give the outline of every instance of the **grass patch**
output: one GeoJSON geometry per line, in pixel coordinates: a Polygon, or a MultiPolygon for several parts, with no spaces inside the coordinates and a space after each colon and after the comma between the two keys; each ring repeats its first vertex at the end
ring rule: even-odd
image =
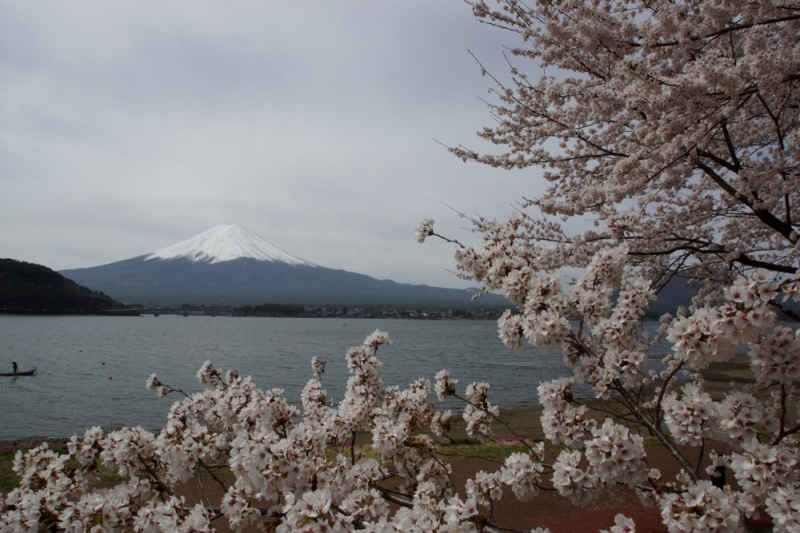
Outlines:
{"type": "MultiPolygon", "coordinates": [[[[456,439],[450,443],[437,445],[439,452],[446,457],[451,457],[485,459],[502,460],[516,452],[527,453],[529,449],[525,442],[521,442],[518,440],[509,440],[498,443],[493,441],[487,442],[483,442],[473,439],[456,439]]],[[[550,451],[550,447],[555,448],[546,444],[545,451],[550,451]]]]}
{"type": "Polygon", "coordinates": [[[5,492],[9,491],[17,486],[19,479],[13,471],[12,468],[14,457],[17,451],[13,449],[2,449],[0,452],[0,491],[5,492]]]}

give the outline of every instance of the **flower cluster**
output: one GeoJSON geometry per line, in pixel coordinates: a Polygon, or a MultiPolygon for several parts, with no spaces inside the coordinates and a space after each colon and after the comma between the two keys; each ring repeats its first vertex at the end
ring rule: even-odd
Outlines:
{"type": "Polygon", "coordinates": [[[740,505],[748,515],[752,515],[763,505],[768,497],[774,498],[773,494],[777,489],[790,487],[798,481],[797,458],[793,452],[782,446],[770,446],[751,438],[742,447],[742,451],[731,455],[730,463],[737,481],[742,490],[740,505]]]}
{"type": "Polygon", "coordinates": [[[422,243],[424,242],[426,238],[434,234],[433,226],[435,222],[434,219],[424,219],[417,228],[415,233],[417,242],[422,243]]]}
{"type": "Polygon", "coordinates": [[[682,491],[678,493],[669,493],[661,498],[659,504],[664,521],[671,533],[690,531],[742,531],[739,522],[739,513],[735,504],[735,498],[732,494],[714,486],[710,481],[701,480],[688,486],[682,491]]]}
{"type": "Polygon", "coordinates": [[[471,436],[476,433],[484,437],[493,437],[492,423],[499,415],[499,409],[488,401],[489,383],[471,383],[466,390],[466,400],[467,404],[464,410],[463,417],[466,423],[466,428],[467,434],[471,436]]]}
{"type": "Polygon", "coordinates": [[[788,533],[788,532],[800,530],[800,491],[796,484],[788,487],[780,487],[775,490],[766,501],[767,511],[772,518],[775,526],[775,531],[788,533]]]}
{"type": "Polygon", "coordinates": [[[152,373],[149,377],[146,383],[146,389],[155,392],[158,396],[160,398],[166,397],[173,390],[166,386],[160,381],[155,373],[152,373]]]}
{"type": "Polygon", "coordinates": [[[663,407],[666,423],[678,443],[699,446],[704,439],[712,436],[712,427],[711,422],[714,416],[714,403],[710,395],[702,390],[697,383],[688,383],[682,387],[682,393],[680,397],[674,392],[669,394],[664,398],[663,407]]]}
{"type": "Polygon", "coordinates": [[[504,483],[510,486],[518,499],[522,501],[528,501],[535,497],[539,491],[539,486],[544,470],[544,466],[542,462],[543,456],[543,443],[533,454],[516,452],[511,454],[506,460],[500,472],[499,480],[504,483]]]}
{"type": "Polygon", "coordinates": [[[440,370],[435,376],[435,391],[439,400],[444,401],[447,397],[452,396],[456,393],[456,387],[458,380],[451,379],[448,370],[440,370]]]}

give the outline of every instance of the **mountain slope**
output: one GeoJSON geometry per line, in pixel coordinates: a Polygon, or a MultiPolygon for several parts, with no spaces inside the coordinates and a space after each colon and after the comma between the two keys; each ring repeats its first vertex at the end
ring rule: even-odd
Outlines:
{"type": "Polygon", "coordinates": [[[7,312],[92,312],[120,308],[123,306],[102,293],[84,287],[44,266],[11,259],[0,259],[0,310],[7,312]]]}
{"type": "Polygon", "coordinates": [[[290,303],[314,306],[377,306],[459,308],[491,308],[508,307],[505,299],[496,295],[486,295],[473,302],[471,298],[473,291],[404,284],[388,280],[379,280],[365,275],[322,267],[283,252],[241,226],[227,225],[216,227],[192,238],[147,255],[96,267],[61,271],[66,277],[106,293],[123,302],[162,305],[198,304],[221,305],[255,305],[267,303],[290,303]]]}

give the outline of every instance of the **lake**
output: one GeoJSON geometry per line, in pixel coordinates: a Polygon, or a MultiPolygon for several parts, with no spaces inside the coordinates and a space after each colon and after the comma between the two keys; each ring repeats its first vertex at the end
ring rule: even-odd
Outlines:
{"type": "Polygon", "coordinates": [[[300,406],[300,391],[312,374],[310,360],[314,355],[327,361],[323,383],[333,401],[340,401],[348,375],[344,355],[349,347],[358,345],[376,328],[388,332],[395,345],[379,349],[384,385],[404,386],[422,375],[432,380],[437,370],[448,369],[452,377],[459,380],[459,392],[471,381],[485,381],[491,384],[490,400],[502,408],[536,405],[536,388],[539,382],[567,374],[560,350],[508,350],[497,337],[495,321],[221,317],[164,315],[157,317],[34,316],[0,315],[0,370],[8,372],[15,360],[22,371],[37,366],[36,377],[0,377],[0,439],[72,436],[96,425],[108,430],[137,424],[153,432],[162,427],[170,405],[180,397],[174,395],[161,400],[144,388],[148,376],[155,371],[162,382],[191,393],[202,389],[194,375],[206,359],[222,370],[234,369],[251,377],[261,389],[282,388],[289,403],[300,406]]]}

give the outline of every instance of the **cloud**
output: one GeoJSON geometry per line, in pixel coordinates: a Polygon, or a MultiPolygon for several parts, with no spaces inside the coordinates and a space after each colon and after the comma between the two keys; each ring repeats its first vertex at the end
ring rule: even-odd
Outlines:
{"type": "Polygon", "coordinates": [[[473,133],[489,122],[489,113],[477,97],[491,86],[467,51],[504,73],[502,46],[511,36],[473,21],[469,6],[459,0],[390,2],[223,2],[177,0],[125,2],[120,1],[0,2],[0,171],[1,255],[62,269],[95,266],[151,252],[222,223],[241,223],[285,251],[322,265],[410,283],[464,287],[453,275],[450,246],[434,243],[421,246],[414,242],[414,230],[421,218],[436,217],[446,230],[468,239],[463,223],[444,203],[470,214],[502,216],[522,194],[531,195],[542,185],[533,173],[509,173],[460,162],[435,141],[481,146],[473,133]]]}

